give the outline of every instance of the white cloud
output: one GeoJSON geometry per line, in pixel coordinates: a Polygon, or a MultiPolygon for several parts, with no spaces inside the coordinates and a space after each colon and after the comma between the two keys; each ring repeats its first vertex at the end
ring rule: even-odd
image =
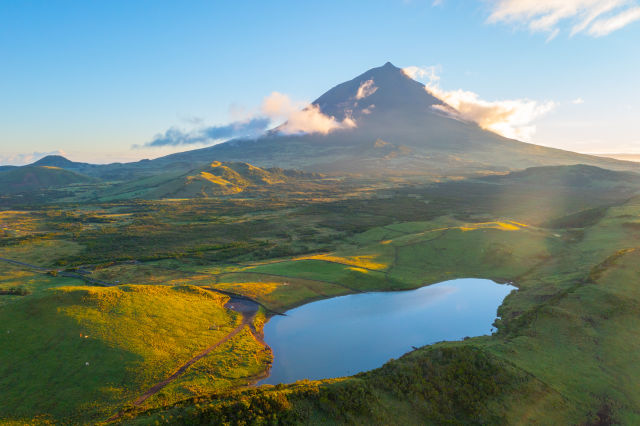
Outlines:
{"type": "Polygon", "coordinates": [[[572,104],[577,105],[583,104],[585,102],[583,98],[579,97],[571,101],[572,104]]]}
{"type": "Polygon", "coordinates": [[[604,18],[594,22],[588,30],[589,34],[598,37],[610,34],[612,32],[622,28],[635,21],[640,20],[640,7],[633,7],[635,8],[628,9],[616,15],[609,18],[604,18]]]}
{"type": "Polygon", "coordinates": [[[491,14],[487,20],[492,23],[501,22],[519,25],[523,25],[535,32],[550,32],[549,41],[559,34],[561,24],[571,25],[570,35],[574,35],[583,32],[596,37],[604,36],[624,27],[635,21],[640,19],[640,8],[637,0],[490,0],[491,14]]]}
{"type": "Polygon", "coordinates": [[[261,113],[275,121],[282,120],[285,122],[276,129],[283,134],[310,133],[319,133],[326,134],[334,130],[351,128],[356,127],[355,121],[349,117],[346,118],[342,121],[338,121],[334,117],[323,114],[317,105],[307,105],[301,102],[294,102],[286,95],[278,92],[274,92],[262,102],[261,113]]]}
{"type": "Polygon", "coordinates": [[[372,113],[375,107],[375,104],[374,104],[369,105],[369,106],[362,110],[362,114],[367,115],[372,113]]]}
{"type": "Polygon", "coordinates": [[[49,152],[43,152],[21,153],[16,153],[0,156],[0,165],[14,165],[19,166],[23,165],[30,164],[40,159],[49,155],[57,155],[66,156],[67,154],[60,150],[57,150],[49,152]]]}
{"type": "Polygon", "coordinates": [[[361,84],[358,89],[356,96],[356,99],[359,100],[369,96],[375,93],[378,89],[374,84],[373,78],[361,83],[361,84]]]}
{"type": "Polygon", "coordinates": [[[421,69],[412,66],[410,71],[404,71],[409,75],[424,75],[429,77],[426,81],[425,89],[434,96],[444,102],[444,105],[436,105],[434,108],[455,118],[476,123],[482,128],[492,131],[509,138],[524,140],[530,140],[537,129],[532,123],[538,118],[554,109],[556,105],[553,101],[542,102],[526,99],[488,101],[481,99],[479,95],[473,92],[460,89],[451,91],[444,90],[439,85],[439,77],[432,67],[421,69]]]}
{"type": "Polygon", "coordinates": [[[425,80],[433,83],[438,82],[439,78],[438,74],[440,70],[440,66],[434,66],[422,67],[414,66],[410,66],[402,69],[405,75],[415,80],[425,80]]]}

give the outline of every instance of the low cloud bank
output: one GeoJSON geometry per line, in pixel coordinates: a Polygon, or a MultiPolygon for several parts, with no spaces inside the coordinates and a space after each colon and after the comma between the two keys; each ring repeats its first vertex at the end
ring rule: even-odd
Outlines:
{"type": "Polygon", "coordinates": [[[556,108],[556,103],[551,101],[542,102],[526,99],[488,101],[481,99],[479,95],[473,92],[460,89],[451,91],[444,90],[440,86],[436,67],[409,67],[404,70],[408,77],[425,80],[425,89],[431,94],[443,102],[443,105],[435,105],[434,108],[454,118],[477,123],[481,128],[492,131],[506,137],[526,141],[530,140],[535,133],[536,129],[532,122],[556,108]]]}
{"type": "Polygon", "coordinates": [[[293,101],[286,95],[276,92],[274,92],[263,101],[261,109],[262,113],[275,121],[285,121],[276,130],[285,134],[312,133],[317,133],[326,134],[332,131],[340,129],[346,129],[356,127],[355,121],[349,117],[341,121],[336,120],[333,116],[328,116],[322,113],[317,105],[306,105],[303,103],[293,101]]]}
{"type": "MultiPolygon", "coordinates": [[[[349,117],[341,121],[322,113],[317,105],[294,101],[287,95],[277,92],[273,92],[264,99],[259,110],[246,115],[245,119],[223,125],[207,127],[186,131],[173,127],[157,135],[149,142],[141,147],[157,147],[195,145],[209,145],[240,137],[258,137],[275,124],[282,123],[273,130],[283,134],[319,133],[326,134],[337,129],[346,129],[356,127],[355,121],[349,117]]],[[[373,93],[377,88],[366,87],[363,91],[367,96],[373,93]]],[[[137,144],[133,148],[141,148],[137,144]]]]}
{"type": "Polygon", "coordinates": [[[174,127],[161,134],[156,135],[152,140],[144,146],[151,147],[208,144],[236,137],[243,137],[255,136],[262,133],[268,128],[270,121],[268,118],[254,118],[246,121],[239,121],[224,125],[207,127],[190,131],[183,131],[174,127]]]}

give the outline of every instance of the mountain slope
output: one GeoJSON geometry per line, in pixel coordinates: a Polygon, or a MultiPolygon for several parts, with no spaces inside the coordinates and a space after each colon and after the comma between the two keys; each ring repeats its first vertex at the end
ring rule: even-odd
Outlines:
{"type": "Polygon", "coordinates": [[[0,173],[0,194],[13,194],[31,192],[53,187],[61,187],[73,184],[82,183],[90,183],[96,179],[56,167],[48,166],[31,166],[26,166],[13,168],[0,173]]]}
{"type": "Polygon", "coordinates": [[[482,129],[474,123],[461,120],[441,111],[449,107],[426,91],[424,85],[411,79],[400,69],[387,62],[333,88],[312,102],[321,112],[338,120],[352,119],[357,125],[353,128],[342,128],[326,134],[285,134],[283,125],[256,139],[236,139],[210,147],[178,153],[152,160],[102,165],[73,162],[59,156],[48,156],[34,164],[54,166],[110,181],[131,181],[147,177],[152,180],[160,173],[167,177],[175,177],[214,161],[245,162],[261,167],[279,167],[340,175],[449,176],[468,175],[519,170],[531,167],[585,164],[613,170],[640,171],[640,163],[581,154],[515,141],[482,129]]]}
{"type": "Polygon", "coordinates": [[[117,186],[105,193],[103,197],[122,199],[130,198],[151,199],[174,198],[180,199],[217,197],[237,194],[247,191],[252,191],[275,187],[279,188],[283,185],[295,182],[299,179],[313,179],[318,176],[290,170],[274,169],[262,169],[247,163],[216,162],[207,166],[198,168],[187,173],[166,173],[133,181],[117,186]]]}
{"type": "Polygon", "coordinates": [[[570,187],[583,188],[591,190],[621,187],[627,187],[640,188],[640,174],[632,172],[628,172],[614,171],[593,166],[578,164],[580,165],[566,166],[534,167],[525,170],[513,172],[503,176],[490,176],[485,178],[486,181],[506,181],[513,183],[553,187],[570,187]]]}
{"type": "Polygon", "coordinates": [[[486,171],[508,171],[537,166],[583,164],[621,170],[640,170],[637,164],[575,153],[511,140],[480,128],[476,124],[455,119],[433,106],[446,106],[426,91],[424,85],[411,79],[399,68],[388,63],[381,67],[372,69],[349,81],[338,85],[321,96],[313,103],[325,114],[340,120],[347,118],[355,120],[357,128],[336,130],[328,134],[285,135],[275,130],[256,140],[234,140],[211,147],[175,154],[151,161],[162,164],[183,161],[187,162],[222,161],[246,161],[265,167],[275,166],[336,173],[374,174],[437,175],[467,174],[486,171]]]}

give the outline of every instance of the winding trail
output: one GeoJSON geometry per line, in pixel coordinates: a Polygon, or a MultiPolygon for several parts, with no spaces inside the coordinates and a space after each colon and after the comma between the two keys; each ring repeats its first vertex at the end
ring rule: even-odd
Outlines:
{"type": "MultiPolygon", "coordinates": [[[[188,368],[237,335],[246,327],[257,342],[267,347],[262,334],[253,326],[253,321],[258,311],[260,304],[246,297],[232,297],[225,305],[225,308],[233,310],[241,314],[242,318],[242,322],[230,332],[222,338],[197,354],[182,365],[172,374],[162,381],[154,385],[132,402],[133,407],[139,406],[145,401],[182,375],[188,368]]],[[[122,409],[107,420],[107,422],[115,421],[123,415],[122,409]]],[[[260,380],[265,373],[256,377],[254,381],[260,380]]],[[[202,287],[204,289],[214,292],[218,292],[213,289],[202,287]]]]}
{"type": "Polygon", "coordinates": [[[73,272],[61,271],[54,269],[41,267],[36,265],[29,264],[24,262],[14,260],[0,257],[0,261],[1,261],[15,265],[24,267],[35,270],[42,273],[48,273],[52,271],[56,272],[57,276],[70,278],[74,278],[82,280],[88,283],[104,287],[113,287],[119,285],[114,283],[104,281],[88,277],[82,274],[73,272]]]}
{"type": "MultiPolygon", "coordinates": [[[[132,402],[132,406],[139,406],[149,398],[157,393],[166,386],[175,380],[180,376],[192,365],[210,353],[214,350],[228,341],[241,332],[245,326],[251,326],[251,319],[244,317],[242,323],[221,339],[205,349],[189,360],[181,366],[169,377],[153,386],[132,402]]],[[[107,422],[114,421],[121,417],[124,412],[120,411],[107,420],[107,422]]]]}
{"type": "Polygon", "coordinates": [[[142,404],[147,399],[162,389],[181,375],[193,364],[207,355],[215,349],[228,341],[236,335],[241,332],[243,328],[249,324],[247,321],[243,320],[243,322],[234,329],[227,335],[192,358],[184,364],[174,373],[166,379],[153,386],[133,402],[134,407],[142,404]]]}
{"type": "Polygon", "coordinates": [[[49,270],[48,269],[34,265],[10,259],[0,257],[0,261],[1,261],[13,264],[18,266],[22,266],[26,267],[40,271],[46,272],[49,270]]]}

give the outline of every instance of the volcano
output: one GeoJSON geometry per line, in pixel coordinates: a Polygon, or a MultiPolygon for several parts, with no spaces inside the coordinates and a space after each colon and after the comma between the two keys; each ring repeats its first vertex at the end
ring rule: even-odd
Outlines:
{"type": "Polygon", "coordinates": [[[410,78],[399,68],[387,62],[331,89],[312,103],[324,114],[340,121],[353,120],[355,127],[338,129],[326,134],[309,134],[287,135],[276,129],[257,139],[236,139],[211,147],[174,154],[155,160],[160,163],[175,162],[203,163],[213,161],[242,161],[265,167],[284,167],[327,173],[414,175],[444,175],[512,171],[534,166],[585,164],[619,170],[638,170],[637,164],[575,153],[526,143],[504,137],[481,128],[475,123],[462,120],[445,111],[453,109],[427,91],[424,85],[410,78]]]}
{"type": "MultiPolygon", "coordinates": [[[[506,138],[459,118],[451,107],[428,92],[423,84],[412,79],[401,69],[388,62],[382,66],[371,69],[351,80],[335,86],[314,101],[312,107],[340,122],[352,124],[348,126],[339,126],[329,133],[285,134],[286,123],[257,138],[249,139],[235,139],[210,147],[177,153],[153,160],[145,160],[134,163],[95,166],[91,169],[72,167],[68,169],[104,178],[120,179],[170,170],[187,171],[217,161],[250,163],[260,167],[276,167],[339,175],[452,176],[514,171],[530,167],[583,164],[616,170],[639,171],[640,167],[637,163],[587,155],[540,146],[506,138]]],[[[67,168],[57,159],[56,166],[67,168]]]]}

